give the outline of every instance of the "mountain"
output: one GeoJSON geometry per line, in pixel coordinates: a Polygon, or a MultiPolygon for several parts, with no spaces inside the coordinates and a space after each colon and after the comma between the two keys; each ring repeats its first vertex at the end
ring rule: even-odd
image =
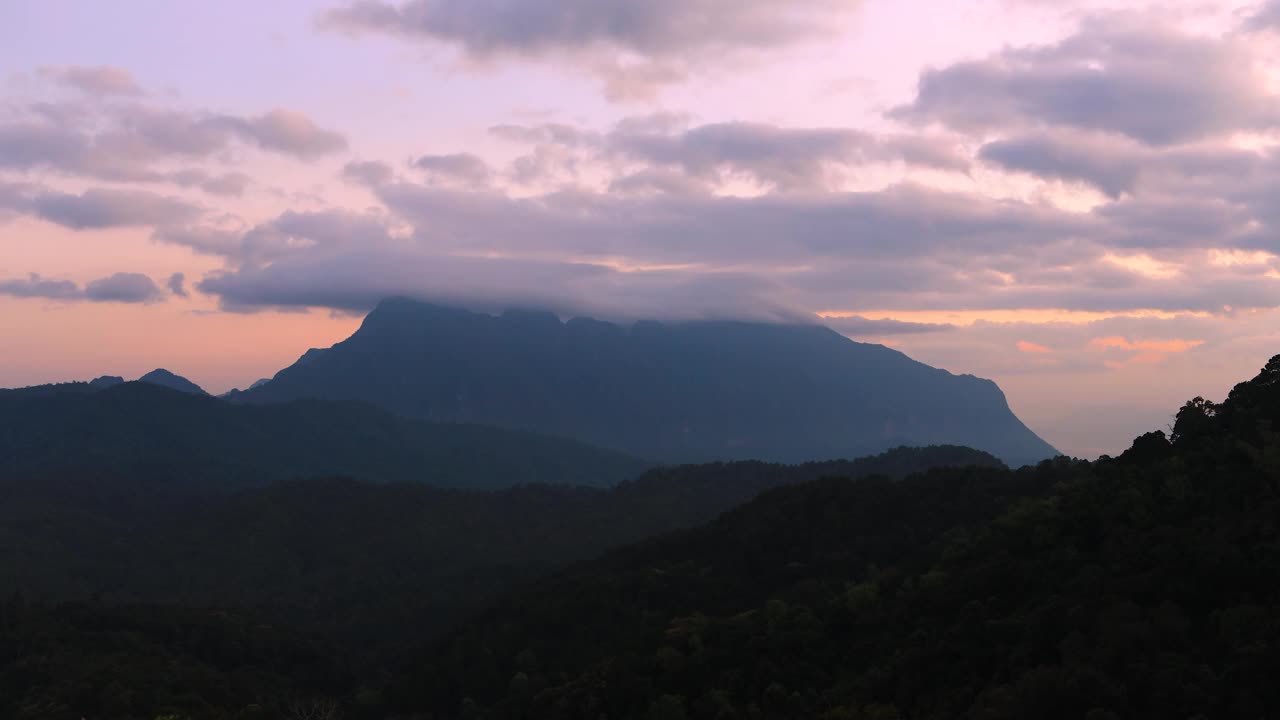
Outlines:
{"type": "Polygon", "coordinates": [[[264,620],[321,638],[369,670],[393,670],[401,652],[425,642],[519,583],[630,542],[701,524],[769,489],[830,476],[901,476],[932,467],[959,465],[1001,466],[992,456],[963,448],[900,449],[860,460],[787,466],[750,462],[659,468],[612,488],[528,486],[488,492],[441,489],[419,484],[378,484],[345,479],[315,479],[211,496],[162,496],[126,477],[108,484],[61,479],[48,482],[0,481],[0,602],[18,588],[30,598],[228,608],[257,613],[264,620]]]}
{"type": "Polygon", "coordinates": [[[1271,717],[1280,712],[1280,693],[1272,670],[1280,661],[1280,523],[1280,361],[1277,355],[1254,380],[1238,385],[1221,405],[1197,397],[1182,408],[1169,437],[1158,431],[1139,437],[1122,456],[1089,463],[1062,459],[1016,472],[988,469],[940,470],[899,481],[832,479],[774,489],[701,528],[630,546],[518,589],[426,651],[385,694],[393,711],[482,718],[983,718],[1271,717]]]}
{"type": "Polygon", "coordinates": [[[208,395],[205,391],[194,383],[165,369],[156,369],[138,378],[138,382],[162,386],[185,393],[196,395],[208,395]]]}
{"type": "Polygon", "coordinates": [[[94,379],[88,383],[89,388],[97,390],[109,388],[126,382],[122,377],[116,376],[101,376],[94,379]]]}
{"type": "Polygon", "coordinates": [[[225,490],[305,477],[345,474],[377,482],[410,481],[445,487],[491,488],[533,483],[611,485],[638,475],[653,464],[617,452],[528,432],[461,424],[443,424],[403,418],[365,404],[350,402],[302,401],[269,406],[239,405],[205,395],[190,394],[139,381],[96,390],[83,382],[0,392],[0,478],[12,480],[147,481],[163,490],[225,490]]]}
{"type": "Polygon", "coordinates": [[[401,299],[381,302],[351,337],[327,350],[312,349],[268,384],[235,396],[238,402],[267,403],[306,398],[363,400],[407,416],[537,430],[664,461],[683,462],[745,458],[787,462],[863,456],[901,445],[959,444],[991,452],[1011,464],[1034,462],[1058,454],[1013,416],[1000,389],[991,381],[932,368],[884,346],[854,342],[825,327],[735,322],[637,323],[628,328],[583,317],[563,322],[550,313],[515,311],[493,316],[401,299]]]}

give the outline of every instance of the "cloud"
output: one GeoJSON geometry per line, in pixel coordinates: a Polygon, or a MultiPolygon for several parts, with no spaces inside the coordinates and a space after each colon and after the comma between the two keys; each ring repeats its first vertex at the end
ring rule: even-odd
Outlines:
{"type": "Polygon", "coordinates": [[[430,178],[448,183],[457,183],[464,186],[481,187],[487,184],[492,176],[492,171],[486,162],[478,156],[468,153],[458,153],[441,155],[423,155],[414,162],[414,167],[427,173],[430,178]]]}
{"type": "Polygon", "coordinates": [[[1098,337],[1090,341],[1089,348],[1102,350],[1113,348],[1132,351],[1137,350],[1161,353],[1175,353],[1184,352],[1204,344],[1203,341],[1178,339],[1164,340],[1143,340],[1133,341],[1121,336],[1098,337]]]}
{"type": "Polygon", "coordinates": [[[113,96],[140,96],[144,93],[129,71],[122,68],[102,65],[100,66],[67,66],[42,68],[41,73],[66,86],[74,88],[88,95],[100,97],[113,96]]]}
{"type": "Polygon", "coordinates": [[[1008,170],[1025,172],[1041,178],[1083,182],[1092,185],[1113,199],[1133,191],[1145,162],[1153,155],[1147,148],[1124,137],[1072,132],[1040,132],[989,142],[981,147],[978,158],[1008,170]]]}
{"type": "Polygon", "coordinates": [[[121,272],[107,277],[92,281],[85,286],[84,293],[85,299],[96,302],[147,303],[159,300],[162,296],[160,289],[148,276],[139,273],[121,272]]]}
{"type": "Polygon", "coordinates": [[[942,142],[923,137],[879,137],[859,130],[839,128],[786,128],[765,124],[736,122],[704,125],[681,132],[644,128],[634,130],[624,123],[602,140],[607,152],[654,167],[679,167],[690,176],[709,179],[725,174],[746,176],[757,182],[789,190],[827,187],[836,184],[833,173],[843,167],[898,161],[927,165],[947,170],[966,171],[968,160],[942,142]]]}
{"type": "Polygon", "coordinates": [[[186,247],[200,254],[225,257],[232,262],[243,256],[245,241],[243,232],[216,227],[198,226],[163,226],[155,229],[152,234],[152,239],[157,242],[186,247]]]}
{"type": "Polygon", "coordinates": [[[248,311],[268,307],[322,307],[365,312],[386,296],[401,296],[459,304],[481,310],[500,310],[512,307],[538,307],[569,315],[584,313],[612,319],[665,318],[669,319],[746,318],[798,321],[807,316],[769,299],[769,281],[748,275],[729,273],[695,276],[670,271],[626,272],[598,265],[516,258],[487,258],[441,255],[419,247],[381,246],[374,250],[351,247],[307,252],[289,261],[233,272],[216,272],[199,282],[200,291],[220,297],[223,309],[248,311]]]}
{"type": "Polygon", "coordinates": [[[1252,13],[1247,16],[1243,24],[1244,29],[1252,31],[1262,31],[1280,28],[1280,0],[1268,0],[1258,4],[1252,13]]]}
{"type": "Polygon", "coordinates": [[[490,127],[491,134],[509,142],[534,145],[533,152],[514,161],[510,175],[518,185],[577,178],[580,172],[603,168],[623,191],[658,190],[665,186],[681,187],[685,191],[705,191],[734,182],[749,182],[765,188],[792,192],[839,188],[854,168],[895,163],[960,173],[969,171],[970,159],[954,138],[938,134],[875,134],[854,128],[822,127],[785,127],[768,123],[731,122],[690,126],[686,116],[661,113],[623,118],[608,132],[588,131],[561,124],[533,126],[505,125],[490,127]],[[673,185],[677,173],[686,177],[673,185]]]}
{"type": "MultiPolygon", "coordinates": [[[[927,287],[934,293],[963,293],[976,298],[1000,277],[969,271],[957,276],[956,266],[983,265],[983,254],[1002,254],[1036,236],[1047,248],[1083,229],[1076,217],[1035,207],[903,187],[883,192],[738,198],[707,196],[624,196],[600,193],[559,193],[515,200],[492,190],[466,192],[397,182],[376,189],[392,218],[344,213],[288,213],[236,236],[214,231],[162,231],[156,237],[226,256],[236,268],[206,279],[199,287],[237,307],[265,304],[302,305],[334,297],[335,287],[348,288],[334,300],[344,309],[384,295],[457,292],[473,301],[481,294],[467,289],[475,286],[531,299],[545,295],[548,282],[558,307],[587,312],[619,312],[622,299],[671,315],[739,307],[742,314],[771,315],[857,299],[886,308],[927,287]],[[415,228],[411,237],[392,236],[386,225],[393,218],[415,228]],[[702,286],[760,294],[716,297],[690,289],[702,286]],[[670,290],[675,284],[687,288],[682,296],[670,290]],[[510,269],[531,267],[528,277],[510,269]],[[643,299],[642,290],[659,294],[643,299]]],[[[904,327],[881,323],[876,332],[905,331],[904,327]]],[[[921,303],[938,298],[921,294],[921,303]]]]}
{"type": "Polygon", "coordinates": [[[236,267],[258,267],[279,259],[316,249],[329,250],[345,247],[366,247],[371,251],[393,241],[382,218],[338,210],[313,212],[287,211],[275,218],[245,230],[195,225],[158,227],[152,234],[152,239],[158,242],[187,247],[202,254],[220,256],[236,267]]]}
{"type": "MultiPolygon", "coordinates": [[[[77,283],[67,280],[50,280],[34,273],[23,279],[0,280],[0,295],[23,298],[39,298],[72,301],[143,303],[157,302],[163,298],[162,290],[147,276],[139,273],[121,272],[89,282],[82,290],[77,283]]],[[[181,272],[174,276],[180,280],[177,285],[181,286],[181,272]]],[[[172,287],[174,278],[169,280],[172,287]]]]}
{"type": "Polygon", "coordinates": [[[1119,350],[1133,353],[1122,359],[1108,359],[1103,362],[1108,368],[1119,369],[1132,365],[1145,365],[1163,363],[1170,354],[1183,353],[1205,344],[1203,340],[1170,339],[1166,340],[1144,340],[1132,341],[1122,336],[1097,337],[1090,341],[1087,349],[1093,351],[1119,350]]]}
{"type": "Polygon", "coordinates": [[[1052,349],[1044,345],[1024,340],[1018,340],[1015,345],[1018,351],[1023,353],[1038,354],[1044,354],[1053,353],[1052,349]]]}
{"type": "Polygon", "coordinates": [[[1184,33],[1152,17],[1111,15],[1089,19],[1077,33],[1053,45],[1008,49],[982,60],[968,61],[923,73],[915,100],[890,112],[891,117],[916,124],[939,123],[956,130],[971,133],[1034,128],[1049,125],[1121,134],[1150,145],[1167,145],[1275,127],[1280,121],[1280,107],[1250,46],[1233,36],[1213,37],[1184,33]]]}
{"type": "Polygon", "coordinates": [[[548,123],[534,126],[506,124],[489,127],[489,133],[504,140],[521,143],[548,143],[573,147],[598,143],[599,133],[585,131],[570,125],[559,123],[548,123]]]}
{"type": "Polygon", "coordinates": [[[607,93],[614,99],[647,97],[655,87],[681,80],[698,66],[740,58],[745,53],[773,51],[832,34],[842,18],[861,4],[855,0],[801,0],[783,3],[770,0],[410,0],[401,1],[359,0],[327,12],[320,21],[325,26],[351,32],[378,33],[426,43],[453,46],[475,62],[506,58],[576,58],[574,66],[587,68],[605,80],[607,93]]]}
{"type": "Polygon", "coordinates": [[[290,110],[274,109],[261,116],[242,118],[223,116],[215,121],[232,129],[244,139],[254,142],[261,148],[305,159],[310,159],[347,149],[347,140],[339,133],[319,127],[305,114],[290,110]]]}
{"type": "Polygon", "coordinates": [[[83,104],[67,102],[16,104],[0,109],[0,168],[19,171],[48,170],[65,175],[117,182],[174,184],[180,187],[196,187],[215,195],[232,196],[241,194],[250,180],[244,173],[211,170],[191,164],[226,159],[218,155],[240,143],[305,161],[346,149],[346,139],[339,133],[321,127],[301,112],[278,109],[256,116],[240,116],[164,108],[133,102],[83,104]]]}
{"type": "MultiPolygon", "coordinates": [[[[677,308],[665,298],[637,299],[641,288],[661,289],[654,277],[695,287],[703,282],[762,295],[713,298],[694,292],[684,295],[717,308],[734,304],[773,317],[782,309],[803,314],[822,310],[893,319],[888,310],[1069,310],[1095,313],[1148,311],[1216,313],[1280,306],[1280,267],[1263,263],[1211,263],[1209,253],[1248,249],[1193,227],[1179,231],[1177,214],[1165,219],[1150,201],[1125,199],[1088,212],[1068,212],[1043,203],[993,199],[976,194],[900,185],[874,191],[773,193],[744,197],[677,191],[663,193],[569,190],[513,198],[495,187],[474,191],[393,181],[373,190],[386,211],[358,214],[337,212],[289,213],[240,233],[212,228],[161,229],[156,238],[227,258],[230,267],[204,289],[238,308],[258,303],[303,305],[333,296],[327,287],[340,272],[349,297],[431,293],[469,283],[532,299],[546,293],[533,281],[507,271],[525,262],[539,268],[558,267],[573,278],[586,272],[592,281],[547,280],[578,288],[575,295],[553,294],[560,307],[589,313],[600,307],[616,312],[616,299],[626,294],[642,305],[675,314],[698,313],[699,307],[677,308]],[[358,280],[346,274],[358,266],[370,275],[358,280]],[[286,284],[274,291],[263,286],[274,279],[286,284]],[[1149,233],[1152,246],[1139,245],[1149,233]]],[[[458,291],[472,302],[479,293],[458,291]]]]}
{"type": "Polygon", "coordinates": [[[233,172],[218,174],[211,174],[203,170],[195,169],[188,169],[159,175],[158,179],[170,182],[180,187],[196,187],[212,195],[228,197],[237,197],[241,195],[251,182],[251,178],[246,174],[238,172],[233,172]]]}
{"type": "Polygon", "coordinates": [[[941,332],[955,329],[954,325],[939,323],[928,323],[912,322],[883,318],[877,319],[856,315],[838,317],[832,316],[823,317],[822,323],[845,335],[853,337],[882,337],[900,335],[941,332]]]}
{"type": "Polygon", "coordinates": [[[185,275],[181,272],[174,272],[168,279],[166,285],[170,292],[175,296],[185,298],[189,295],[185,285],[185,275]]]}
{"type": "Polygon", "coordinates": [[[62,280],[47,280],[34,272],[24,279],[0,280],[0,295],[23,298],[40,298],[70,300],[79,298],[82,294],[79,288],[74,282],[62,280]]]}
{"type": "Polygon", "coordinates": [[[375,187],[390,182],[394,177],[394,173],[391,167],[384,163],[375,161],[352,161],[345,164],[342,171],[343,180],[357,184],[375,187]]]}
{"type": "Polygon", "coordinates": [[[100,188],[93,188],[77,194],[48,191],[33,195],[28,200],[30,213],[42,219],[76,230],[181,224],[192,220],[202,212],[200,208],[178,199],[144,191],[100,188]]]}
{"type": "Polygon", "coordinates": [[[379,32],[456,43],[476,57],[507,53],[533,55],[556,50],[602,46],[627,51],[646,57],[679,56],[694,52],[748,47],[763,49],[792,44],[798,40],[829,32],[828,22],[857,4],[835,0],[807,0],[786,4],[763,0],[500,0],[409,0],[399,3],[365,0],[328,12],[324,21],[346,29],[379,32]]]}

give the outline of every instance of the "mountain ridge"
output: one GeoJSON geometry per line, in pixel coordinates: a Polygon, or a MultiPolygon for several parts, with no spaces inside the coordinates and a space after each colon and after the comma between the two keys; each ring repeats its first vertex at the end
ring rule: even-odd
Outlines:
{"type": "Polygon", "coordinates": [[[888,347],[855,342],[822,325],[775,324],[725,320],[670,323],[639,321],[627,327],[591,318],[562,319],[550,312],[512,309],[494,316],[405,298],[389,298],[379,303],[350,337],[326,349],[312,348],[264,386],[235,395],[236,402],[268,403],[305,397],[364,400],[404,415],[444,421],[466,421],[541,431],[672,463],[743,459],[787,462],[861,456],[901,445],[959,444],[991,452],[1012,465],[1031,463],[1059,454],[1014,416],[1002,391],[993,381],[930,367],[888,347]]]}
{"type": "Polygon", "coordinates": [[[136,380],[99,389],[85,382],[0,391],[0,427],[11,428],[0,436],[0,477],[9,479],[50,477],[149,478],[160,484],[212,490],[242,488],[313,475],[348,474],[372,481],[411,481],[446,487],[486,488],[528,483],[611,485],[636,476],[654,463],[568,439],[547,437],[534,432],[461,424],[442,424],[401,417],[365,403],[301,400],[268,406],[242,405],[136,380]]]}
{"type": "Polygon", "coordinates": [[[162,368],[157,368],[138,378],[137,382],[148,383],[168,388],[189,394],[200,396],[209,395],[204,389],[184,377],[162,368]]]}

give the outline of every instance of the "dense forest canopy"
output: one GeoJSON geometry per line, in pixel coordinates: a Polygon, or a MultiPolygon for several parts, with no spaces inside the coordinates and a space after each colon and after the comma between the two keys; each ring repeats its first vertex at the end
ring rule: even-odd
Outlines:
{"type": "Polygon", "coordinates": [[[834,480],[776,489],[699,530],[624,549],[517,592],[458,630],[394,686],[397,706],[505,718],[670,717],[979,718],[1269,717],[1280,709],[1280,694],[1269,675],[1280,663],[1280,532],[1280,427],[1280,362],[1279,356],[1219,405],[1196,397],[1179,411],[1170,438],[1158,431],[1138,438],[1124,455],[1089,463],[1060,460],[1018,473],[996,470],[938,470],[895,483],[834,480]]]}
{"type": "MultiPolygon", "coordinates": [[[[367,683],[378,683],[415,649],[518,583],[622,544],[703,523],[767,489],[825,477],[903,476],[932,467],[962,465],[1001,466],[992,456],[964,448],[900,449],[860,460],[789,466],[752,462],[659,468],[610,489],[537,485],[484,492],[402,483],[379,484],[339,478],[286,482],[269,487],[222,494],[155,492],[150,482],[131,484],[122,478],[62,478],[41,483],[7,482],[0,485],[7,502],[0,506],[0,597],[16,591],[28,600],[102,603],[113,617],[142,621],[162,602],[181,618],[180,608],[224,608],[275,628],[289,628],[315,646],[327,646],[327,663],[367,683]]],[[[29,616],[50,634],[26,643],[98,643],[81,622],[99,605],[79,605],[70,611],[42,605],[29,616]]],[[[146,634],[135,642],[143,665],[166,648],[146,634]]],[[[131,668],[130,650],[112,656],[131,668]]],[[[55,656],[56,661],[72,663],[74,652],[55,656]]],[[[142,633],[148,626],[128,625],[127,633],[142,633]]],[[[155,699],[150,708],[174,707],[155,699]]],[[[110,682],[96,688],[107,694],[110,682]]]]}

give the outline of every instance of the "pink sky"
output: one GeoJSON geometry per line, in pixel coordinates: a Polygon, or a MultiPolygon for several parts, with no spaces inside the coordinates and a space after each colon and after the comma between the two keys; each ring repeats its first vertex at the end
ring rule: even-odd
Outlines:
{"type": "Polygon", "coordinates": [[[1021,418],[1058,448],[1081,457],[1119,451],[1136,434],[1165,425],[1181,402],[1197,394],[1217,399],[1280,351],[1280,217],[1273,200],[1280,175],[1280,74],[1276,74],[1280,3],[811,0],[784,4],[766,0],[394,0],[199,4],[146,0],[124,3],[13,0],[0,9],[0,387],[144,372],[164,366],[217,393],[273,374],[307,350],[345,338],[378,296],[404,294],[485,309],[516,303],[615,319],[728,317],[820,320],[860,341],[886,343],[930,365],[996,379],[1021,418]]]}

